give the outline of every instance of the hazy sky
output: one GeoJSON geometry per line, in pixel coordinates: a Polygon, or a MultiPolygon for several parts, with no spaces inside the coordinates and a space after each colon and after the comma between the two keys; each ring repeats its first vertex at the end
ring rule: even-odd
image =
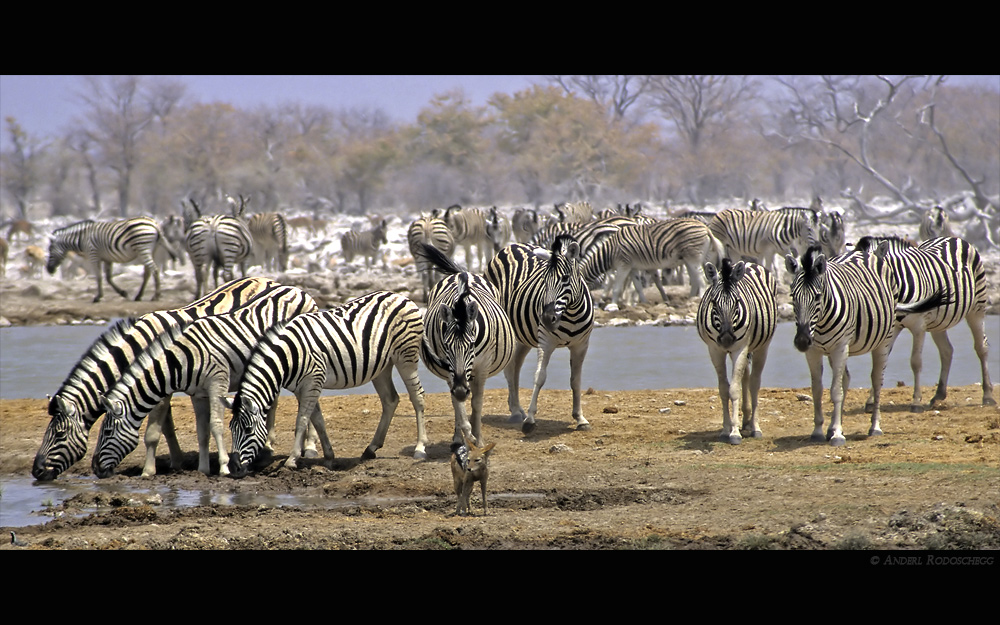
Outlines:
{"type": "MultiPolygon", "coordinates": [[[[249,109],[259,104],[274,105],[290,102],[324,105],[334,110],[355,107],[380,108],[397,122],[414,122],[420,110],[428,104],[433,96],[460,87],[474,105],[484,105],[487,99],[496,92],[511,94],[530,87],[533,82],[542,82],[542,76],[514,75],[182,75],[173,77],[187,85],[186,97],[190,101],[230,103],[242,109],[249,109]]],[[[12,115],[28,133],[40,137],[55,134],[78,114],[79,108],[75,94],[84,84],[78,75],[0,75],[0,120],[12,115]]]]}

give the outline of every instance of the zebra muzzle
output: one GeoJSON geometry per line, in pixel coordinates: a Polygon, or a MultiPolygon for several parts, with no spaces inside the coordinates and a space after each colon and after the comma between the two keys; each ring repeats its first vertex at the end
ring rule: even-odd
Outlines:
{"type": "Polygon", "coordinates": [[[796,326],[796,333],[793,341],[795,346],[800,352],[804,352],[808,351],[812,344],[812,338],[808,327],[798,324],[796,326]]]}

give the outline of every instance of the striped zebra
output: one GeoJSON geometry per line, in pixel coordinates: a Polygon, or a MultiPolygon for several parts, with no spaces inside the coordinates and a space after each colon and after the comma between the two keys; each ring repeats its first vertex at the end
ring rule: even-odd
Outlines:
{"type": "Polygon", "coordinates": [[[528,243],[540,227],[539,219],[537,211],[533,209],[516,208],[511,219],[512,231],[513,236],[516,242],[521,243],[528,243]]]}
{"type": "Polygon", "coordinates": [[[491,241],[494,254],[511,242],[512,235],[512,226],[510,220],[506,217],[498,212],[494,205],[489,211],[485,228],[487,238],[491,241]]]}
{"type": "Polygon", "coordinates": [[[239,265],[244,277],[246,277],[246,262],[253,250],[253,238],[242,218],[242,212],[235,215],[225,215],[201,216],[201,210],[192,199],[190,203],[195,208],[193,218],[186,212],[186,246],[194,268],[196,284],[195,297],[199,297],[206,289],[207,278],[205,271],[211,264],[215,287],[219,286],[219,272],[221,268],[224,282],[232,281],[234,274],[233,266],[239,265]]]}
{"type": "MultiPolygon", "coordinates": [[[[690,284],[690,297],[698,297],[703,290],[702,269],[704,263],[712,261],[719,262],[723,254],[722,245],[712,234],[708,226],[698,219],[670,219],[649,224],[642,224],[623,228],[603,246],[602,251],[586,259],[584,273],[588,279],[598,274],[612,274],[614,278],[611,294],[612,303],[618,305],[627,279],[638,271],[651,271],[686,266],[690,284]]],[[[667,296],[660,277],[654,272],[654,281],[665,303],[667,296]]],[[[646,301],[641,285],[636,282],[635,286],[641,302],[646,301]]]]}
{"type": "Polygon", "coordinates": [[[481,276],[465,272],[433,247],[425,246],[420,252],[443,273],[449,274],[432,289],[425,314],[422,357],[429,371],[447,382],[452,398],[455,415],[454,443],[462,444],[469,437],[482,446],[481,426],[485,381],[504,370],[511,360],[516,342],[510,320],[499,302],[497,288],[481,276]],[[471,395],[471,421],[465,410],[465,400],[471,395]]]}
{"type": "Polygon", "coordinates": [[[921,219],[918,229],[918,236],[920,241],[924,241],[935,238],[942,237],[956,237],[951,227],[950,216],[941,206],[935,206],[924,213],[921,219]]]}
{"type": "MultiPolygon", "coordinates": [[[[90,429],[105,411],[100,398],[119,378],[121,374],[156,337],[175,325],[186,325],[197,318],[230,312],[260,296],[265,296],[282,285],[263,278],[246,278],[230,283],[187,306],[171,310],[158,311],[118,321],[101,335],[84,354],[49,401],[48,412],[51,418],[33,462],[32,474],[36,480],[51,481],[86,455],[90,429]]],[[[162,421],[170,450],[172,467],[180,468],[182,455],[174,434],[169,401],[160,406],[166,414],[155,423],[162,421]]],[[[144,476],[155,473],[155,444],[150,448],[149,439],[159,440],[160,433],[147,431],[147,453],[144,476]]]]}
{"type": "Polygon", "coordinates": [[[96,222],[89,219],[55,230],[50,241],[46,269],[52,275],[70,250],[83,255],[93,267],[97,283],[97,293],[93,301],[98,303],[103,297],[102,269],[109,285],[120,295],[127,298],[127,293],[112,281],[112,263],[128,263],[138,260],[144,264],[143,279],[135,299],[139,302],[151,275],[154,280],[155,291],[152,300],[157,302],[160,297],[160,271],[153,255],[158,246],[163,246],[173,257],[178,256],[161,232],[158,224],[148,216],[108,222],[96,222]]]}
{"type": "Polygon", "coordinates": [[[444,214],[444,219],[453,233],[456,246],[461,246],[465,253],[465,264],[468,269],[473,270],[473,256],[472,249],[474,245],[476,249],[477,270],[482,271],[493,248],[493,241],[487,236],[486,229],[488,218],[488,212],[478,208],[463,208],[457,204],[448,207],[444,214]]]}
{"type": "Polygon", "coordinates": [[[572,236],[560,235],[548,250],[520,244],[512,244],[496,255],[486,268],[486,278],[498,288],[500,302],[507,312],[518,342],[513,357],[504,372],[508,385],[508,402],[511,413],[510,422],[522,422],[522,431],[526,434],[534,431],[538,395],[545,381],[549,359],[556,348],[568,346],[570,353],[570,384],[573,395],[573,417],[579,430],[589,430],[590,425],[583,415],[581,404],[581,384],[582,370],[594,321],[593,299],[580,271],[580,245],[572,236]],[[533,347],[538,349],[538,360],[531,402],[526,413],[521,406],[519,398],[520,371],[527,353],[533,347]]]}
{"type": "Polygon", "coordinates": [[[578,202],[574,203],[569,203],[555,204],[553,214],[554,219],[561,223],[574,224],[582,224],[590,222],[594,219],[594,212],[589,202],[578,202]]]}
{"type": "Polygon", "coordinates": [[[951,295],[948,304],[922,314],[904,317],[899,325],[910,330],[913,339],[910,362],[914,377],[914,391],[911,408],[915,413],[923,410],[920,377],[922,366],[922,351],[925,333],[930,333],[938,349],[941,363],[941,369],[936,392],[927,407],[931,407],[947,398],[947,384],[954,350],[946,332],[965,319],[972,333],[974,348],[981,364],[983,394],[982,405],[996,405],[988,365],[989,346],[985,328],[986,292],[985,266],[977,249],[965,240],[954,237],[938,237],[926,240],[916,246],[908,240],[895,237],[863,237],[855,247],[866,250],[881,241],[889,242],[889,260],[899,288],[899,301],[904,302],[915,302],[938,290],[944,290],[951,295]]]}
{"type": "MultiPolygon", "coordinates": [[[[371,228],[364,231],[351,230],[342,234],[340,239],[342,252],[347,263],[351,263],[355,256],[364,256],[366,267],[371,267],[381,245],[388,243],[387,237],[388,219],[383,219],[371,228]]],[[[385,261],[383,255],[383,266],[385,261]]]]}
{"type": "Polygon", "coordinates": [[[416,268],[420,276],[423,289],[423,302],[427,301],[430,290],[438,279],[434,266],[430,263],[420,254],[421,246],[425,244],[432,246],[450,258],[455,248],[454,237],[443,218],[423,213],[419,218],[413,221],[407,229],[407,239],[409,250],[414,260],[416,268]]]}
{"type": "MultiPolygon", "coordinates": [[[[179,391],[191,395],[196,417],[199,446],[199,471],[210,476],[209,437],[213,438],[218,450],[220,475],[227,475],[229,471],[223,424],[225,393],[235,389],[255,346],[267,330],[275,324],[318,309],[315,301],[304,290],[290,286],[282,286],[229,313],[198,318],[185,326],[170,326],[147,347],[122,374],[120,378],[100,399],[106,411],[92,460],[92,469],[98,477],[109,477],[119,463],[137,446],[141,425],[160,403],[179,391]]],[[[270,406],[269,423],[273,425],[276,403],[270,406]]]]}
{"type": "Polygon", "coordinates": [[[247,222],[247,227],[253,239],[253,249],[255,261],[261,264],[265,270],[274,271],[286,271],[288,263],[288,227],[284,215],[276,212],[268,212],[253,214],[247,222]]]}
{"type": "Polygon", "coordinates": [[[173,269],[186,263],[184,251],[185,247],[185,229],[182,217],[172,214],[160,222],[160,229],[164,239],[168,242],[169,248],[163,245],[158,245],[154,253],[154,257],[157,263],[161,268],[166,269],[168,262],[172,262],[173,269]]]}
{"type": "Polygon", "coordinates": [[[723,416],[723,429],[719,439],[734,445],[742,442],[741,429],[733,415],[742,412],[742,431],[755,438],[762,437],[758,416],[758,400],[762,374],[777,322],[776,282],[772,274],[764,267],[755,263],[740,261],[734,264],[727,258],[723,258],[718,269],[711,262],[705,264],[705,271],[710,283],[699,304],[696,321],[699,337],[706,343],[717,377],[723,416]],[[726,363],[727,354],[732,362],[732,381],[729,380],[726,363]]]}
{"type": "Polygon", "coordinates": [[[880,418],[880,396],[885,364],[893,338],[893,324],[897,315],[919,313],[940,305],[946,295],[940,292],[917,304],[898,304],[893,290],[891,267],[884,259],[888,245],[882,244],[875,252],[853,251],[828,260],[818,246],[811,246],[800,259],[786,254],[786,268],[793,276],[791,294],[796,326],[794,346],[805,355],[810,370],[814,410],[814,429],[811,435],[813,441],[829,440],[831,445],[840,446],[846,443],[842,427],[843,400],[851,378],[847,368],[847,357],[872,353],[871,393],[872,413],[869,436],[881,435],[880,418]],[[826,354],[832,370],[831,397],[833,408],[830,426],[824,438],[822,403],[822,359],[826,354]]]}
{"type": "Polygon", "coordinates": [[[399,401],[392,379],[393,366],[400,373],[415,411],[418,437],[413,458],[426,458],[427,438],[424,423],[424,392],[418,376],[419,355],[424,326],[420,310],[406,297],[387,291],[377,291],[350,301],[339,307],[299,316],[268,331],[250,358],[232,403],[233,416],[230,425],[233,444],[231,458],[233,476],[243,476],[258,456],[264,441],[264,412],[275,400],[282,387],[294,393],[298,400],[295,441],[284,466],[295,469],[300,456],[306,425],[310,420],[318,433],[328,463],[334,458],[319,403],[322,389],[346,389],[372,382],[382,403],[382,414],[373,440],[362,454],[361,459],[371,459],[382,445],[399,401]]]}
{"type": "MultiPolygon", "coordinates": [[[[709,223],[710,232],[723,244],[726,256],[732,260],[751,260],[770,268],[776,255],[784,255],[794,249],[798,253],[818,243],[819,216],[816,211],[793,208],[780,208],[772,210],[757,210],[727,209],[719,212],[709,223]]],[[[774,265],[774,273],[778,275],[778,267],[774,265]]]]}

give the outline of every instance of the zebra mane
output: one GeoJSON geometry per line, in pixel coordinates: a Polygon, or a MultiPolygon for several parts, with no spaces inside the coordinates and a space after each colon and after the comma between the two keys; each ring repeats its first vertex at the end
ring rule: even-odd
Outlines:
{"type": "Polygon", "coordinates": [[[458,276],[458,296],[454,305],[452,308],[457,330],[459,335],[465,335],[471,321],[472,321],[471,310],[469,301],[472,296],[469,283],[469,277],[467,273],[460,273],[458,276]]]}
{"type": "Polygon", "coordinates": [[[106,362],[115,360],[110,353],[110,345],[119,344],[124,340],[124,336],[134,327],[137,321],[136,317],[125,317],[116,321],[92,343],[62,384],[60,391],[71,385],[73,381],[79,380],[86,382],[90,376],[88,368],[78,366],[88,359],[97,362],[106,362]]]}
{"type": "Polygon", "coordinates": [[[559,257],[564,255],[564,243],[577,243],[576,238],[570,234],[563,233],[556,236],[551,247],[551,253],[548,259],[549,268],[554,270],[557,266],[559,257]]]}
{"type": "Polygon", "coordinates": [[[59,234],[87,225],[95,223],[93,219],[88,218],[62,227],[57,229],[52,232],[53,235],[59,234]]]}
{"type": "Polygon", "coordinates": [[[820,245],[811,245],[802,256],[801,264],[804,275],[807,282],[811,282],[818,275],[817,268],[818,262],[823,255],[820,245]]]}
{"type": "Polygon", "coordinates": [[[728,292],[732,292],[736,284],[744,274],[743,270],[734,272],[735,264],[727,257],[723,257],[719,270],[720,286],[723,291],[728,292]]]}
{"type": "Polygon", "coordinates": [[[889,241],[890,249],[903,249],[917,246],[911,239],[900,235],[878,236],[865,235],[858,240],[854,247],[855,250],[870,252],[874,252],[881,241],[889,241]]]}
{"type": "Polygon", "coordinates": [[[185,331],[191,324],[184,325],[169,325],[137,356],[135,361],[129,366],[128,370],[122,373],[122,380],[127,375],[135,376],[134,372],[144,370],[163,355],[163,354],[185,331]]]}

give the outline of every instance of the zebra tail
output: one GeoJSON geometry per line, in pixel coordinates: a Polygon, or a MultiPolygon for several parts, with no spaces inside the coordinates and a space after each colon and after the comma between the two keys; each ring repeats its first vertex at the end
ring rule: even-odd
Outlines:
{"type": "Polygon", "coordinates": [[[434,265],[442,272],[451,275],[457,274],[465,272],[465,270],[437,248],[422,241],[416,249],[417,254],[434,265]]]}
{"type": "Polygon", "coordinates": [[[919,314],[927,312],[936,308],[953,304],[954,300],[951,295],[949,289],[945,288],[922,300],[911,304],[896,304],[896,320],[899,321],[904,317],[911,314],[919,314]]]}

